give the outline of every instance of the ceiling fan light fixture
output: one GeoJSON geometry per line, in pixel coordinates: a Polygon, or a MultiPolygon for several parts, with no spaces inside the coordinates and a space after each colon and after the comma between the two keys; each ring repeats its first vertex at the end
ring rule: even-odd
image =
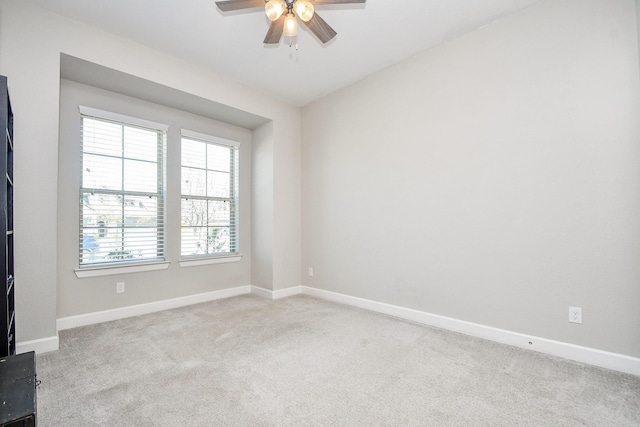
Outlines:
{"type": "Polygon", "coordinates": [[[269,0],[265,5],[265,11],[267,16],[271,21],[275,21],[287,10],[287,6],[284,0],[269,0]]]}
{"type": "Polygon", "coordinates": [[[227,12],[264,7],[266,14],[271,21],[265,37],[263,43],[269,45],[279,44],[283,35],[289,37],[290,46],[293,42],[293,37],[297,36],[298,17],[307,28],[322,44],[326,44],[335,38],[338,33],[314,11],[316,5],[364,4],[367,0],[214,0],[216,5],[221,12],[227,12]]]}
{"type": "Polygon", "coordinates": [[[294,37],[297,35],[297,21],[293,13],[289,12],[285,18],[284,25],[284,34],[285,36],[294,37]]]}
{"type": "Polygon", "coordinates": [[[297,0],[294,5],[294,9],[296,14],[299,18],[305,22],[307,22],[313,17],[314,11],[314,7],[312,3],[307,0],[297,0]]]}

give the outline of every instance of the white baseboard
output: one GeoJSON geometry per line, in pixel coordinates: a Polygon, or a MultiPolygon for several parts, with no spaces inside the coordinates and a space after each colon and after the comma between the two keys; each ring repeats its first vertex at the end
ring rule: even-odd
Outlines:
{"type": "MultiPolygon", "coordinates": [[[[419,323],[497,342],[585,363],[596,366],[640,376],[640,358],[600,350],[505,330],[403,307],[306,286],[296,286],[274,291],[256,286],[249,285],[166,300],[57,319],[57,330],[62,330],[130,317],[214,300],[252,293],[268,299],[275,300],[299,294],[304,294],[385,314],[419,323]]],[[[17,343],[17,352],[22,353],[30,351],[41,353],[59,349],[58,336],[17,343]]]]}
{"type": "Polygon", "coordinates": [[[279,290],[273,291],[273,299],[276,299],[275,300],[291,296],[297,295],[302,293],[302,286],[294,286],[292,287],[291,287],[279,290]]]}
{"type": "Polygon", "coordinates": [[[640,376],[640,358],[600,350],[519,333],[420,311],[352,296],[305,286],[301,286],[303,294],[349,305],[440,328],[509,345],[560,357],[600,367],[640,376]]]}
{"type": "Polygon", "coordinates": [[[295,295],[302,293],[302,286],[295,286],[284,289],[273,291],[261,287],[255,286],[251,286],[251,293],[253,293],[264,298],[275,300],[295,295]]]}
{"type": "Polygon", "coordinates": [[[38,354],[53,351],[59,350],[59,338],[57,334],[55,336],[39,339],[29,341],[19,342],[16,343],[16,354],[20,354],[29,352],[34,351],[38,354]]]}
{"type": "Polygon", "coordinates": [[[251,285],[237,287],[171,299],[113,309],[97,312],[61,318],[57,320],[57,327],[58,331],[83,326],[156,312],[169,309],[231,297],[251,293],[251,285]]]}
{"type": "Polygon", "coordinates": [[[273,292],[267,289],[260,287],[252,285],[251,286],[251,293],[266,299],[273,299],[273,292]]]}

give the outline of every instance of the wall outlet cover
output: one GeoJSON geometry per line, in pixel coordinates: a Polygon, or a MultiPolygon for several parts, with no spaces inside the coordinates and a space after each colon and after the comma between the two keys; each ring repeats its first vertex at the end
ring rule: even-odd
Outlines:
{"type": "Polygon", "coordinates": [[[574,323],[582,324],[582,308],[578,307],[569,307],[569,322],[574,323]]]}

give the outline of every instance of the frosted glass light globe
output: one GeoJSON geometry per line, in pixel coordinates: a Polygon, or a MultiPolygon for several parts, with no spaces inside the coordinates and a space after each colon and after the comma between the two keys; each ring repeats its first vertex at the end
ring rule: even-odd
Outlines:
{"type": "Polygon", "coordinates": [[[307,22],[313,17],[314,11],[314,6],[309,1],[305,0],[297,0],[294,5],[294,9],[298,17],[305,22],[307,22]]]}
{"type": "Polygon", "coordinates": [[[286,4],[284,0],[269,0],[265,5],[265,10],[267,17],[272,21],[276,21],[284,13],[287,8],[286,4]]]}

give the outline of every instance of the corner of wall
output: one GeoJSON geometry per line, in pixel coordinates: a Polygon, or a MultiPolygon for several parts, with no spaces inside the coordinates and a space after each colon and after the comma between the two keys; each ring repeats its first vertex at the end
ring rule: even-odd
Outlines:
{"type": "MultiPolygon", "coordinates": [[[[638,38],[638,62],[640,66],[640,0],[636,0],[635,2],[636,8],[636,27],[638,38]]],[[[640,74],[639,72],[639,76],[640,78],[640,74]]]]}
{"type": "Polygon", "coordinates": [[[251,283],[262,288],[272,290],[273,286],[273,218],[274,214],[273,187],[273,160],[274,126],[272,121],[259,127],[253,131],[252,142],[252,198],[251,202],[252,218],[251,239],[252,243],[251,270],[251,283]]]}

